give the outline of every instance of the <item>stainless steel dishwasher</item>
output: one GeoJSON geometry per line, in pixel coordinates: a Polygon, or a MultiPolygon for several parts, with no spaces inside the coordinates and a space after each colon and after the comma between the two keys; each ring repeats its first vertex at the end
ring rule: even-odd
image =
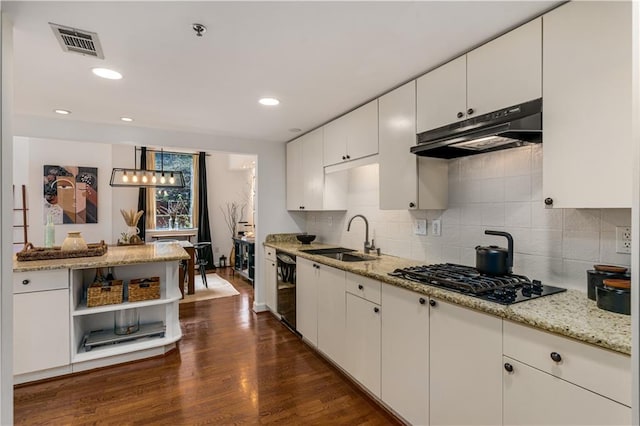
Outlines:
{"type": "Polygon", "coordinates": [[[281,252],[276,252],[277,262],[277,310],[280,315],[283,322],[294,331],[296,330],[296,260],[294,256],[281,252]]]}

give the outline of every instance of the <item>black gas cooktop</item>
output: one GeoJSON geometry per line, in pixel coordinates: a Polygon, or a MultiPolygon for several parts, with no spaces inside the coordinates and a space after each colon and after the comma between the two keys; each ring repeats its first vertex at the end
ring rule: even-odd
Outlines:
{"type": "Polygon", "coordinates": [[[506,305],[520,302],[565,291],[566,289],[542,284],[540,280],[530,280],[525,276],[512,274],[495,276],[482,274],[472,267],[450,263],[442,264],[426,265],[397,269],[388,275],[403,278],[428,285],[444,288],[486,300],[506,305]]]}

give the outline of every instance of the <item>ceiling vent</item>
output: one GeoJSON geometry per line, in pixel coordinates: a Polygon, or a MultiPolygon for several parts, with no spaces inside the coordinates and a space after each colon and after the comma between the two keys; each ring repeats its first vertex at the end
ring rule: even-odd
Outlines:
{"type": "Polygon", "coordinates": [[[104,57],[100,42],[96,33],[64,26],[52,23],[49,23],[53,31],[63,50],[63,51],[72,52],[99,58],[104,60],[104,57]]]}

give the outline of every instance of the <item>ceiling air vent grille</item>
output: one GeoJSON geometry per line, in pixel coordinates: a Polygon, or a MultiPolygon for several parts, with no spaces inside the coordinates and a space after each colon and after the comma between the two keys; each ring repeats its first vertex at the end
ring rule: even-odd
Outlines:
{"type": "Polygon", "coordinates": [[[104,59],[104,57],[100,42],[96,33],[64,26],[52,23],[49,23],[56,37],[64,51],[72,52],[104,59]]]}

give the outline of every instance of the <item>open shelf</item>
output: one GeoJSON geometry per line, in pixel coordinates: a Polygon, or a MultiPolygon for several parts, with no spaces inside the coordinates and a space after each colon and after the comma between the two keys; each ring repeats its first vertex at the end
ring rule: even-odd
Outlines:
{"type": "Polygon", "coordinates": [[[120,344],[131,341],[138,340],[142,338],[160,337],[161,338],[165,337],[165,326],[162,321],[139,325],[139,330],[133,333],[121,335],[117,334],[111,329],[104,329],[92,331],[86,334],[83,339],[82,348],[86,353],[98,347],[109,345],[120,344]]]}
{"type": "Polygon", "coordinates": [[[112,345],[98,346],[89,351],[81,349],[73,356],[72,363],[79,363],[114,356],[126,354],[137,351],[141,351],[171,344],[179,341],[182,335],[170,337],[146,337],[136,340],[131,340],[112,345]]]}
{"type": "Polygon", "coordinates": [[[136,302],[126,302],[115,304],[93,307],[87,307],[85,301],[81,302],[72,313],[72,316],[80,316],[120,310],[167,304],[180,300],[180,295],[172,297],[136,302]]]}

